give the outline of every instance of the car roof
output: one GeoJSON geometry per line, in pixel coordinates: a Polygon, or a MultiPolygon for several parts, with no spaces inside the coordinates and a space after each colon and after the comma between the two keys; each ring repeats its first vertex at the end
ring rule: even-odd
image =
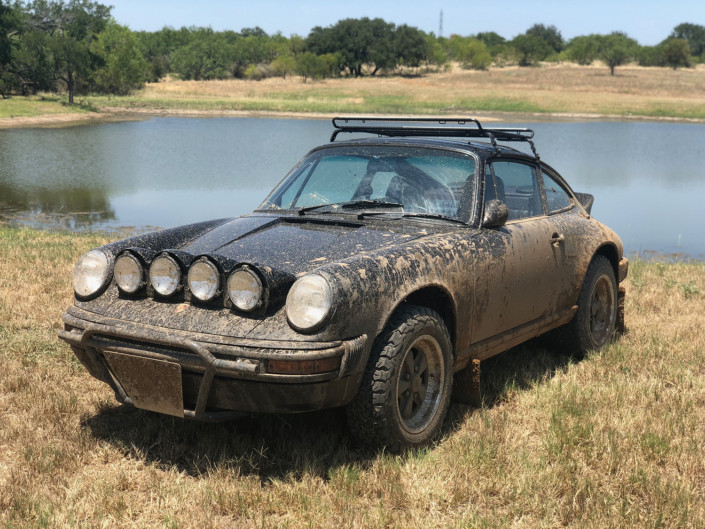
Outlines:
{"type": "MultiPolygon", "coordinates": [[[[339,141],[322,145],[316,149],[327,148],[333,148],[337,146],[362,145],[388,145],[409,146],[433,148],[443,147],[462,150],[475,153],[484,160],[489,157],[497,157],[497,151],[494,146],[489,143],[477,141],[469,141],[460,139],[446,138],[430,138],[426,137],[420,138],[409,137],[397,138],[376,137],[374,138],[364,138],[339,141]]],[[[536,161],[533,156],[508,146],[498,144],[497,146],[501,156],[507,156],[523,158],[530,161],[536,161]]]]}

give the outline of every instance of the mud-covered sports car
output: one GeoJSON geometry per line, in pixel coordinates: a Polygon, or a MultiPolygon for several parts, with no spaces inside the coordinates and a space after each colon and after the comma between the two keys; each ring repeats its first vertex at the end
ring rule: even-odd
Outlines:
{"type": "Polygon", "coordinates": [[[479,361],[551,330],[561,348],[576,354],[603,347],[622,324],[620,305],[628,265],[619,236],[590,216],[593,196],[573,192],[561,176],[537,157],[530,129],[490,129],[471,119],[379,119],[335,118],[332,141],[309,152],[252,214],[158,231],[108,244],[84,254],[76,265],[73,280],[75,302],[62,317],[66,327],[60,334],[92,376],[110,385],[119,401],[164,414],[203,420],[227,420],[246,413],[299,412],[346,405],[351,433],[361,442],[398,450],[427,443],[438,433],[452,395],[460,401],[477,400],[479,361]],[[533,156],[496,142],[529,142],[533,156]],[[348,141],[334,141],[340,133],[368,134],[348,141]]]}

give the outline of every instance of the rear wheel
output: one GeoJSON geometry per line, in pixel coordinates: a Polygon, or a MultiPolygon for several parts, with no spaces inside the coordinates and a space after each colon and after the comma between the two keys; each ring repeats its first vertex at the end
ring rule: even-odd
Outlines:
{"type": "Polygon", "coordinates": [[[452,348],[448,331],[443,321],[438,314],[427,308],[415,306],[405,306],[394,314],[387,327],[378,338],[372,352],[357,395],[346,409],[351,432],[356,439],[366,445],[383,446],[392,451],[421,446],[431,441],[439,432],[448,407],[453,377],[453,365],[452,348]]]}
{"type": "Polygon", "coordinates": [[[613,338],[616,329],[618,305],[617,284],[612,266],[606,257],[598,255],[592,261],[587,271],[578,301],[578,310],[570,323],[557,330],[555,340],[561,347],[569,352],[580,356],[592,350],[598,350],[605,346],[613,338]]]}

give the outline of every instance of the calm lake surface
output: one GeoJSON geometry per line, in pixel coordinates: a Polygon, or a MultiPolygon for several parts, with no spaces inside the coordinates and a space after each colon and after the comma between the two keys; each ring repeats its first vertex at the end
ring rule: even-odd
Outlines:
{"type": "MultiPolygon", "coordinates": [[[[73,230],[166,227],[215,218],[245,214],[253,210],[309,149],[328,141],[332,128],[329,120],[151,118],[145,121],[99,124],[61,128],[0,130],[0,218],[36,227],[65,228],[73,230]]],[[[693,258],[705,259],[705,125],[634,122],[591,122],[583,123],[560,123],[502,124],[508,126],[528,126],[536,131],[535,141],[540,156],[566,178],[575,191],[587,192],[596,196],[592,214],[615,230],[622,238],[628,253],[645,252],[680,253],[693,258]]]]}

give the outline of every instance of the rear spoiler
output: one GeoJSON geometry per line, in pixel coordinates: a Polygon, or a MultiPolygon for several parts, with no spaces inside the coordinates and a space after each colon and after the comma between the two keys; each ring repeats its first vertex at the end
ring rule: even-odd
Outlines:
{"type": "Polygon", "coordinates": [[[590,194],[585,193],[581,193],[575,192],[575,196],[579,201],[588,214],[591,214],[591,209],[594,202],[594,196],[590,194]]]}

